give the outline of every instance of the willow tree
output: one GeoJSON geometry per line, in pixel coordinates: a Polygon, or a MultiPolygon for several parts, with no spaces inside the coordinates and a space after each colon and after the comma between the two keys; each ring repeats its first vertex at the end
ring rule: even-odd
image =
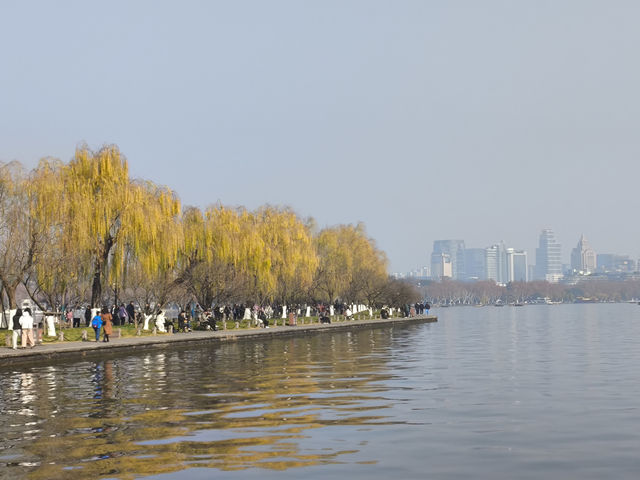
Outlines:
{"type": "Polygon", "coordinates": [[[286,303],[292,302],[306,294],[311,286],[318,263],[318,259],[309,229],[297,216],[291,209],[266,206],[255,211],[256,232],[263,243],[262,253],[258,259],[258,272],[255,277],[256,283],[256,290],[263,299],[277,300],[286,303]]]}
{"type": "Polygon", "coordinates": [[[381,301],[385,304],[395,307],[399,307],[419,301],[422,296],[416,285],[400,279],[388,278],[381,297],[381,301]]]}
{"type": "Polygon", "coordinates": [[[31,192],[29,185],[28,177],[19,163],[13,162],[0,165],[0,280],[9,304],[9,308],[13,309],[17,308],[16,299],[16,289],[24,281],[33,265],[35,254],[40,244],[41,238],[35,222],[30,213],[29,205],[31,192]]]}
{"type": "Polygon", "coordinates": [[[177,279],[177,283],[182,286],[202,305],[209,305],[215,296],[215,282],[209,272],[210,262],[210,255],[207,255],[208,239],[206,233],[205,218],[201,210],[196,207],[188,207],[183,211],[181,224],[183,232],[184,242],[180,262],[180,273],[177,279]]]}
{"type": "Polygon", "coordinates": [[[314,290],[320,299],[332,303],[344,295],[351,281],[351,259],[349,243],[347,239],[350,226],[343,226],[324,228],[314,239],[319,260],[319,264],[314,281],[314,290]]]}
{"type": "Polygon", "coordinates": [[[314,287],[321,295],[322,299],[331,303],[340,298],[344,300],[357,301],[364,300],[372,304],[376,303],[376,299],[382,295],[387,276],[386,269],[386,257],[367,236],[363,224],[355,225],[343,225],[324,229],[316,236],[315,241],[319,259],[319,266],[314,282],[314,287]]]}
{"type": "Polygon", "coordinates": [[[252,279],[259,271],[264,245],[254,227],[253,216],[243,208],[234,209],[219,205],[210,207],[204,213],[196,208],[186,209],[183,215],[183,224],[185,243],[183,280],[201,305],[208,307],[214,302],[239,301],[251,294],[252,279]]]}
{"type": "Polygon", "coordinates": [[[264,207],[254,212],[241,208],[228,208],[218,204],[207,209],[204,213],[194,208],[184,210],[183,225],[185,242],[183,279],[202,306],[209,306],[214,302],[250,300],[260,302],[276,299],[287,302],[299,292],[305,292],[311,283],[317,262],[312,240],[307,227],[287,208],[264,207]]]}
{"type": "Polygon", "coordinates": [[[87,256],[70,247],[64,240],[65,231],[54,203],[50,199],[61,194],[59,185],[62,185],[65,165],[57,159],[46,158],[41,160],[38,166],[30,173],[28,183],[30,217],[42,240],[35,252],[33,267],[25,281],[25,286],[32,299],[41,307],[38,300],[43,296],[50,306],[63,305],[78,301],[85,297],[89,278],[86,273],[87,256]]]}
{"type": "Polygon", "coordinates": [[[165,262],[175,261],[180,244],[179,229],[173,228],[180,211],[179,201],[169,189],[158,187],[149,182],[137,182],[130,179],[127,161],[116,146],[106,146],[95,153],[83,146],[76,150],[74,157],[64,169],[58,191],[46,197],[49,210],[53,212],[52,221],[62,225],[64,247],[89,260],[92,282],[91,304],[95,306],[101,300],[103,282],[122,282],[127,262],[133,254],[146,272],[152,272],[165,262]]]}
{"type": "Polygon", "coordinates": [[[351,301],[364,302],[371,306],[375,306],[381,303],[383,298],[388,280],[387,265],[388,262],[385,254],[382,250],[378,249],[374,240],[367,237],[363,225],[359,225],[354,231],[351,246],[352,265],[351,280],[347,293],[351,301]]]}
{"type": "Polygon", "coordinates": [[[167,303],[179,287],[177,280],[180,255],[184,247],[184,233],[181,218],[178,211],[177,201],[171,191],[164,187],[160,187],[150,182],[137,182],[136,187],[142,188],[147,199],[143,212],[146,216],[145,225],[152,224],[158,226],[149,238],[143,239],[136,233],[125,238],[125,256],[122,267],[119,283],[128,292],[141,304],[150,303],[155,303],[157,307],[161,307],[167,303]],[[156,206],[152,209],[148,209],[149,205],[156,206]]]}

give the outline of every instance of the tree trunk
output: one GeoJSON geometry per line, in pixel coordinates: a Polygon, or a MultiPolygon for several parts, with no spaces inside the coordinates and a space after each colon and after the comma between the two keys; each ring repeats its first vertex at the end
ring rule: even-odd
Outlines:
{"type": "Polygon", "coordinates": [[[101,303],[102,299],[102,278],[103,270],[107,267],[110,251],[114,243],[114,238],[108,236],[105,241],[102,256],[98,255],[95,264],[95,270],[92,288],[92,292],[91,307],[94,308],[101,303]]]}
{"type": "Polygon", "coordinates": [[[96,261],[96,270],[94,274],[93,282],[92,287],[91,308],[95,307],[101,298],[101,266],[96,261]]]}
{"type": "Polygon", "coordinates": [[[15,309],[17,308],[16,297],[16,292],[18,284],[9,284],[5,283],[4,288],[8,301],[10,310],[11,309],[15,309]]]}

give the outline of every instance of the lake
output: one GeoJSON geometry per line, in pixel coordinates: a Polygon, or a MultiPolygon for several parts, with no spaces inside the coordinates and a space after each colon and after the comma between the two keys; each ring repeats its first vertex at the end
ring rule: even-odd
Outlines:
{"type": "Polygon", "coordinates": [[[209,346],[174,347],[126,356],[110,354],[100,361],[65,361],[52,366],[0,367],[0,478],[55,479],[119,478],[188,479],[319,479],[342,476],[352,479],[458,479],[479,478],[502,479],[637,479],[640,471],[640,373],[640,306],[633,304],[583,304],[512,307],[458,307],[431,310],[439,317],[438,323],[407,325],[209,346]]]}

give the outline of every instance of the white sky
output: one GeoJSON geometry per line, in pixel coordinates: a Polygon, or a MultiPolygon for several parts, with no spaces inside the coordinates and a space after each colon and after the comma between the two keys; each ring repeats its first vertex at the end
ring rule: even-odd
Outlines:
{"type": "Polygon", "coordinates": [[[566,259],[583,232],[597,252],[640,255],[638,217],[640,78],[640,1],[450,1],[348,1],[179,1],[42,2],[1,0],[0,5],[0,161],[19,160],[31,167],[44,155],[69,160],[77,144],[84,141],[97,150],[104,143],[117,143],[128,158],[133,175],[173,187],[185,204],[204,206],[217,202],[254,208],[265,203],[290,205],[302,216],[315,216],[320,226],[362,221],[390,258],[392,271],[404,271],[427,263],[434,239],[463,238],[468,247],[484,247],[503,239],[509,246],[526,249],[533,263],[539,230],[553,227],[566,259]]]}

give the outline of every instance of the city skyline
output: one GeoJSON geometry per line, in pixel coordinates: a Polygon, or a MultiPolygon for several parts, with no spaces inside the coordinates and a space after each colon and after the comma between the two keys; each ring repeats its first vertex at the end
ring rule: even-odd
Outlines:
{"type": "Polygon", "coordinates": [[[434,240],[429,263],[417,266],[410,270],[402,272],[392,272],[396,277],[408,277],[435,278],[447,277],[458,280],[475,280],[490,279],[502,284],[512,281],[522,281],[545,280],[553,283],[559,281],[566,274],[586,275],[590,274],[617,271],[636,271],[639,260],[625,253],[599,252],[592,248],[584,233],[580,234],[576,247],[563,248],[557,240],[553,229],[543,228],[540,233],[533,257],[524,249],[520,249],[509,246],[502,241],[491,244],[486,247],[468,247],[462,239],[434,240]],[[566,256],[565,249],[569,254],[569,261],[564,261],[566,256]]]}

